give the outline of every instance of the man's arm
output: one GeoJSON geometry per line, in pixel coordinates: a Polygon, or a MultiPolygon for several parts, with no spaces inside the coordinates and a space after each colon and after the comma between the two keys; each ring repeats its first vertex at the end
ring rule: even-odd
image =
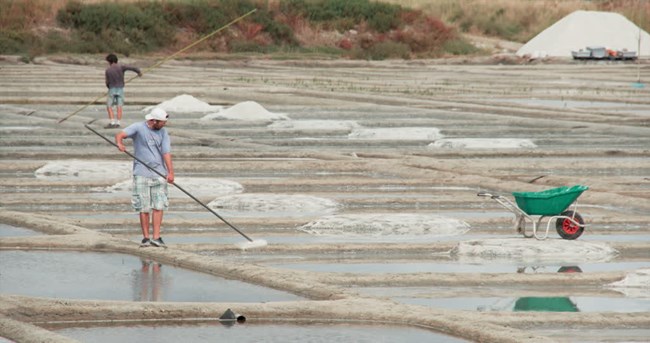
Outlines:
{"type": "Polygon", "coordinates": [[[141,70],[137,67],[132,66],[128,65],[122,65],[123,72],[129,70],[134,72],[138,74],[138,76],[142,76],[142,74],[141,70]]]}
{"type": "Polygon", "coordinates": [[[115,135],[115,141],[118,148],[121,152],[124,152],[126,149],[123,143],[123,139],[127,137],[127,134],[123,131],[121,131],[115,135]]]}
{"type": "Polygon", "coordinates": [[[171,153],[166,153],[162,155],[168,172],[167,176],[167,180],[170,184],[174,182],[174,174],[171,153]]]}

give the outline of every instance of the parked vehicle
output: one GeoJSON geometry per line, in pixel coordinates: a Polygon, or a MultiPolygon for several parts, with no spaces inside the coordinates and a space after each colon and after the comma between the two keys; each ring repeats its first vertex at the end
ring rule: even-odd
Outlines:
{"type": "Polygon", "coordinates": [[[638,57],[635,51],[628,51],[627,49],[619,50],[614,50],[599,46],[592,46],[576,51],[572,51],[572,55],[574,59],[581,60],[606,60],[604,59],[613,60],[634,60],[638,57]]]}

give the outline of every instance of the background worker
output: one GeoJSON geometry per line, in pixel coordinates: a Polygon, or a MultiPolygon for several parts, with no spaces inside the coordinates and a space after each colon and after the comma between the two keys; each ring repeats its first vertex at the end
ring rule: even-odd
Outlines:
{"type": "Polygon", "coordinates": [[[107,110],[109,119],[109,123],[105,128],[116,128],[121,126],[120,122],[123,114],[124,96],[124,85],[125,87],[124,75],[127,70],[135,72],[140,76],[142,76],[140,69],[136,67],[127,65],[119,64],[117,56],[114,54],[108,54],[106,60],[109,64],[105,71],[105,82],[108,89],[107,102],[107,110]],[[116,120],[113,110],[114,105],[116,108],[117,112],[117,116],[116,120]]]}
{"type": "Polygon", "coordinates": [[[115,136],[116,145],[123,153],[126,149],[123,143],[124,138],[132,138],[135,158],[133,164],[133,180],[132,205],[135,211],[139,212],[139,218],[143,237],[141,247],[152,245],[158,247],[166,246],[160,235],[163,213],[168,207],[168,183],[174,183],[174,174],[171,153],[171,143],[169,135],[164,128],[168,119],[168,115],[162,108],[156,108],[145,116],[146,121],[134,123],[125,128],[115,136]],[[152,237],[150,239],[150,218],[153,229],[152,237]],[[156,170],[167,178],[163,178],[151,169],[156,170]]]}

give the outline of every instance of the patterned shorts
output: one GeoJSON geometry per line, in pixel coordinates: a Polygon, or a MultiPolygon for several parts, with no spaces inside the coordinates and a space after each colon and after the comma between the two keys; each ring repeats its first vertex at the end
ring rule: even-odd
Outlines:
{"type": "Polygon", "coordinates": [[[168,198],[168,183],[160,178],[150,178],[136,175],[133,179],[132,206],[136,212],[149,212],[153,209],[166,211],[169,205],[168,198]]]}

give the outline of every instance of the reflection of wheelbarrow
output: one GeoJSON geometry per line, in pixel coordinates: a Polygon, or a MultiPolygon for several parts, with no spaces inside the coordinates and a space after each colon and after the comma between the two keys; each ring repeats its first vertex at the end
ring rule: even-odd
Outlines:
{"type": "Polygon", "coordinates": [[[556,229],[561,238],[571,240],[576,239],[583,233],[585,226],[584,220],[577,211],[577,198],[589,187],[580,185],[576,185],[571,187],[562,187],[550,189],[539,192],[514,192],[512,193],[515,198],[516,204],[510,200],[500,195],[495,195],[485,192],[481,192],[476,195],[480,196],[489,197],[495,200],[502,206],[515,214],[514,227],[517,232],[528,238],[533,237],[542,240],[547,238],[552,219],[556,219],[556,229]],[[539,226],[544,218],[548,218],[545,235],[541,236],[536,233],[539,226]],[[527,235],[525,229],[525,222],[527,218],[533,223],[533,235],[527,235]],[[539,215],[538,220],[534,220],[531,215],[539,215]],[[571,211],[566,209],[573,204],[571,211]]]}
{"type": "Polygon", "coordinates": [[[531,311],[554,312],[579,312],[579,310],[575,303],[569,297],[521,297],[515,302],[514,311],[531,311]]]}

